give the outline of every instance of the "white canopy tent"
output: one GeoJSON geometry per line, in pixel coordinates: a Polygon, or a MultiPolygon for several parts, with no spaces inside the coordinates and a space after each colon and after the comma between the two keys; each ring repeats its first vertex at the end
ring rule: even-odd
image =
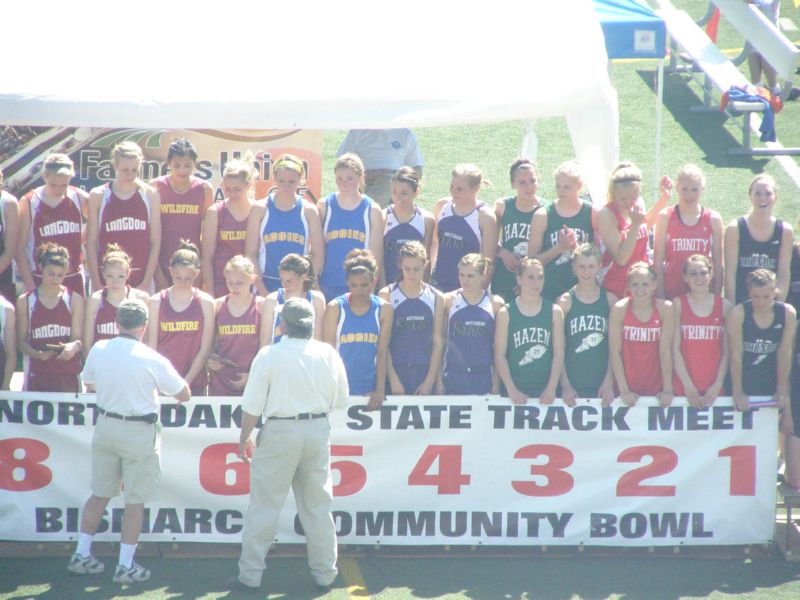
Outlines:
{"type": "MultiPolygon", "coordinates": [[[[564,116],[593,197],[603,199],[606,178],[618,155],[618,116],[616,94],[609,81],[603,35],[591,0],[560,0],[556,2],[406,0],[396,3],[354,0],[344,3],[310,1],[294,3],[251,1],[192,4],[147,0],[126,4],[91,1],[77,3],[47,2],[14,2],[4,7],[3,72],[0,82],[0,125],[119,127],[126,128],[302,129],[415,127],[564,116]]],[[[480,155],[469,159],[480,164],[480,155]]]]}

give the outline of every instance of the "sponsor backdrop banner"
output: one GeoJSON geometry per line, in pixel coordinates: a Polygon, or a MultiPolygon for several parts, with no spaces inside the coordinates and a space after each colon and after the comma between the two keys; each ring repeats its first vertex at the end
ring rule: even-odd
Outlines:
{"type": "Polygon", "coordinates": [[[283,153],[290,152],[302,159],[306,165],[307,185],[303,190],[310,199],[318,199],[321,192],[322,143],[323,130],[218,130],[208,129],[178,130],[108,129],[85,127],[0,127],[0,164],[5,176],[5,190],[18,197],[42,183],[40,174],[43,161],[51,151],[69,154],[75,164],[76,177],[72,181],[72,185],[89,190],[114,178],[110,155],[114,145],[122,141],[132,141],[140,145],[145,155],[140,176],[146,180],[167,174],[166,155],[172,140],[182,137],[188,138],[196,148],[199,156],[195,175],[212,183],[215,188],[215,200],[222,200],[221,175],[225,164],[228,160],[242,156],[249,149],[254,155],[260,179],[255,186],[255,198],[264,198],[272,184],[272,163],[283,153]]]}
{"type": "MultiPolygon", "coordinates": [[[[342,543],[410,545],[438,544],[659,546],[672,545],[760,544],[772,540],[776,494],[775,475],[777,412],[773,407],[737,413],[728,399],[720,399],[712,409],[690,409],[681,398],[670,408],[660,409],[652,399],[642,399],[633,409],[616,404],[603,409],[597,400],[583,401],[577,407],[529,405],[514,406],[498,397],[392,397],[380,411],[367,412],[363,398],[351,398],[349,406],[331,415],[335,523],[342,543]]],[[[89,494],[91,426],[97,414],[93,395],[14,393],[0,393],[0,538],[8,540],[64,541],[76,539],[81,508],[89,494]]],[[[198,398],[185,405],[165,404],[162,408],[162,499],[147,506],[144,541],[239,542],[249,486],[249,467],[236,457],[241,411],[237,398],[198,398]]],[[[283,510],[277,541],[297,543],[304,541],[292,502],[283,510]]],[[[115,498],[97,539],[116,539],[121,525],[122,499],[115,498]]]]}

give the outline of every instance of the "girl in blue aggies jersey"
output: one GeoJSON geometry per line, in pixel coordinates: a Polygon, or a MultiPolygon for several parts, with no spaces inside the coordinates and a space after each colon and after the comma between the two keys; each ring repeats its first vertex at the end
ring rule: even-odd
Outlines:
{"type": "Polygon", "coordinates": [[[359,157],[353,154],[345,153],[337,160],[334,169],[336,184],[338,191],[319,201],[318,208],[323,227],[325,246],[325,258],[324,267],[320,276],[320,287],[328,302],[344,293],[348,290],[343,264],[350,251],[354,249],[369,249],[375,260],[379,270],[383,261],[383,220],[380,206],[367,196],[362,194],[364,167],[359,157]]]}
{"type": "Polygon", "coordinates": [[[260,277],[255,281],[258,293],[265,295],[280,288],[279,265],[283,257],[291,253],[310,256],[316,273],[324,263],[324,247],[319,216],[316,207],[304,201],[297,191],[305,175],[302,161],[294,155],[284,154],[273,165],[275,189],[264,199],[255,203],[248,218],[245,253],[258,267],[260,277]]]}
{"type": "Polygon", "coordinates": [[[346,279],[350,292],[334,299],[327,305],[323,327],[323,339],[337,349],[345,365],[351,395],[369,395],[368,410],[374,410],[380,407],[385,399],[385,385],[393,311],[389,304],[373,294],[378,267],[377,262],[369,251],[356,249],[350,252],[344,262],[346,279]]]}
{"type": "Polygon", "coordinates": [[[423,281],[427,265],[427,254],[421,242],[409,240],[399,248],[400,280],[380,290],[380,297],[389,302],[393,309],[393,325],[389,348],[390,358],[388,370],[391,393],[399,395],[412,394],[431,395],[442,362],[443,344],[444,299],[441,293],[423,281]]]}
{"type": "Polygon", "coordinates": [[[497,393],[500,387],[493,374],[494,354],[493,348],[495,328],[495,316],[503,305],[502,299],[487,292],[484,287],[491,273],[491,261],[480,254],[470,253],[461,258],[458,264],[458,277],[462,287],[445,295],[445,312],[447,316],[447,338],[443,370],[435,393],[455,395],[497,393]]]}
{"type": "Polygon", "coordinates": [[[384,223],[384,281],[389,284],[395,282],[400,274],[399,263],[400,257],[399,252],[404,243],[414,240],[422,243],[426,252],[426,260],[430,250],[434,225],[433,216],[426,210],[417,206],[415,200],[419,192],[419,174],[414,168],[403,166],[392,177],[391,190],[392,204],[383,211],[384,223]]]}

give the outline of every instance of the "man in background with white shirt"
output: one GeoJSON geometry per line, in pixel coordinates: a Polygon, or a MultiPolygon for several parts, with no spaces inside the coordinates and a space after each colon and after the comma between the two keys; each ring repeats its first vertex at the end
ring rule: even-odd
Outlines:
{"type": "Polygon", "coordinates": [[[85,363],[82,377],[90,391],[96,391],[98,416],[92,441],[92,495],[84,506],[77,548],[68,565],[68,571],[80,574],[96,574],[104,571],[104,563],[91,554],[91,544],[110,498],[118,495],[123,483],[125,504],[122,526],[119,561],[113,577],[113,582],[127,584],[149,579],[152,571],[132,561],[142,526],[145,502],[157,499],[160,479],[160,405],[158,392],[175,397],[179,403],[190,399],[189,387],[168,360],[141,342],[147,324],[148,308],[141,300],[127,299],[121,302],[117,310],[116,322],[120,333],[116,337],[98,342],[92,348],[85,363]]]}
{"type": "Polygon", "coordinates": [[[248,588],[258,588],[261,584],[267,554],[274,539],[280,512],[292,486],[301,523],[306,534],[309,568],[318,586],[328,588],[338,576],[335,526],[330,510],[332,499],[332,484],[330,468],[330,428],[327,414],[336,406],[345,406],[348,396],[347,378],[344,366],[337,352],[328,344],[312,339],[314,319],[311,303],[302,298],[291,298],[284,303],[281,314],[282,340],[261,349],[253,361],[242,400],[242,424],[239,446],[240,457],[250,464],[250,501],[244,519],[238,582],[248,588]],[[250,435],[263,416],[264,424],[254,443],[250,435]]]}

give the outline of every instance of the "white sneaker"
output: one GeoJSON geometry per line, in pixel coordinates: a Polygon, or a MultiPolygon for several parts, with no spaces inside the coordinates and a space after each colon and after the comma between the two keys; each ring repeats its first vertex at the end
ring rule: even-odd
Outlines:
{"type": "Polygon", "coordinates": [[[130,570],[122,565],[118,565],[112,579],[114,583],[127,584],[145,581],[151,578],[151,571],[148,569],[134,562],[133,562],[130,570]]]}
{"type": "Polygon", "coordinates": [[[78,574],[96,574],[104,572],[104,563],[92,554],[88,556],[83,556],[77,553],[74,553],[69,561],[67,569],[71,572],[78,574]]]}

